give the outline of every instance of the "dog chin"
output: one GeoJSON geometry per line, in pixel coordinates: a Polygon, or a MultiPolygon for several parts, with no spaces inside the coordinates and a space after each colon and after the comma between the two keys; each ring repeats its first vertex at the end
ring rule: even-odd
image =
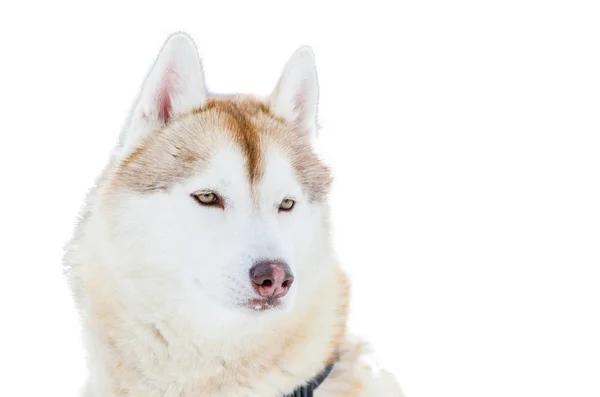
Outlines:
{"type": "Polygon", "coordinates": [[[282,299],[269,297],[270,298],[253,298],[249,300],[242,306],[253,311],[258,312],[263,312],[282,309],[283,307],[282,299]]]}

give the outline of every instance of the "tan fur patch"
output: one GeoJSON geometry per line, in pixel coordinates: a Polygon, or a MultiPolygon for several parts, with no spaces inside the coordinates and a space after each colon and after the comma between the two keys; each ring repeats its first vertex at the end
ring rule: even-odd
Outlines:
{"type": "Polygon", "coordinates": [[[225,121],[225,129],[230,132],[246,157],[247,163],[248,176],[251,182],[255,182],[261,178],[263,173],[262,160],[262,151],[260,139],[261,128],[262,126],[260,122],[262,117],[273,117],[266,105],[259,101],[241,97],[235,99],[226,97],[215,97],[210,99],[205,107],[196,111],[195,114],[201,114],[205,112],[215,111],[224,117],[225,121]]]}
{"type": "Polygon", "coordinates": [[[330,171],[313,152],[307,132],[301,130],[273,114],[265,103],[251,96],[237,96],[210,97],[204,107],[173,121],[162,130],[152,133],[128,156],[119,164],[111,182],[111,187],[128,189],[141,193],[163,190],[201,170],[208,162],[213,151],[226,140],[235,143],[241,150],[246,159],[248,178],[252,185],[261,180],[264,170],[264,156],[269,147],[277,147],[287,156],[304,190],[311,201],[321,201],[329,191],[331,180],[330,171]]]}
{"type": "Polygon", "coordinates": [[[94,369],[105,390],[115,396],[161,396],[167,384],[181,389],[181,396],[198,396],[229,395],[234,390],[251,390],[258,384],[268,384],[276,379],[277,383],[283,385],[297,385],[301,380],[315,376],[314,369],[320,370],[340,351],[342,360],[335,367],[332,380],[343,383],[341,390],[336,391],[335,396],[348,397],[356,395],[361,389],[362,375],[355,372],[358,348],[346,342],[346,320],[348,300],[348,284],[344,274],[338,269],[328,286],[312,297],[311,303],[305,310],[274,324],[272,331],[267,331],[259,338],[254,338],[251,344],[246,343],[237,350],[237,357],[218,362],[208,354],[202,354],[202,346],[188,344],[180,339],[180,327],[177,333],[172,332],[167,324],[145,324],[138,321],[131,321],[129,309],[116,298],[119,294],[109,273],[96,268],[85,267],[77,275],[86,292],[86,305],[89,310],[85,312],[84,323],[92,338],[94,347],[90,353],[104,364],[94,369]],[[179,384],[180,373],[193,374],[188,383],[179,384]],[[195,368],[203,360],[205,365],[195,368]],[[148,394],[150,388],[158,392],[148,394]]]}

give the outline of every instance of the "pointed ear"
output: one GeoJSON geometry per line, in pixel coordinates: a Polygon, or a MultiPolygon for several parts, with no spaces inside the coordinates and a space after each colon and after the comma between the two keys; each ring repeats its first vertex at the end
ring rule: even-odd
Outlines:
{"type": "Polygon", "coordinates": [[[163,127],[180,115],[201,107],[206,103],[206,91],[202,65],[196,47],[191,37],[184,33],[177,33],[170,36],[162,48],[142,87],[141,92],[131,113],[130,118],[121,139],[121,147],[124,154],[132,151],[146,135],[163,127]]]}
{"type": "Polygon", "coordinates": [[[269,100],[270,107],[273,113],[307,130],[313,138],[317,135],[317,121],[318,99],[319,92],[317,75],[313,51],[310,47],[305,46],[298,49],[292,56],[286,65],[278,83],[269,100]]]}

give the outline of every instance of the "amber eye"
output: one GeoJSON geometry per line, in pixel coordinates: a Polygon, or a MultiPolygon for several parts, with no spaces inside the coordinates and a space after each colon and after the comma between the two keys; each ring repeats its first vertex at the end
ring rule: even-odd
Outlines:
{"type": "Polygon", "coordinates": [[[290,211],[294,208],[295,204],[295,202],[293,199],[287,198],[283,200],[282,201],[279,207],[279,211],[290,211]]]}
{"type": "Polygon", "coordinates": [[[223,208],[223,203],[219,196],[215,193],[210,191],[201,191],[190,194],[196,201],[202,205],[207,206],[215,206],[223,208]]]}

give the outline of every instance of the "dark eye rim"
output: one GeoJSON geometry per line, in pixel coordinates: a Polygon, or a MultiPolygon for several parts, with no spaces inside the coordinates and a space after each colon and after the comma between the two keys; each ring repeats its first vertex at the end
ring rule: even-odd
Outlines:
{"type": "Polygon", "coordinates": [[[289,212],[293,210],[296,204],[296,200],[295,200],[292,198],[287,198],[283,199],[279,207],[279,212],[289,212]],[[282,208],[283,202],[285,201],[288,200],[292,202],[292,204],[290,208],[282,208]]]}
{"type": "Polygon", "coordinates": [[[224,209],[224,201],[222,197],[217,193],[213,191],[207,190],[202,190],[191,193],[190,195],[196,202],[205,207],[215,207],[219,208],[224,209]],[[209,203],[204,202],[200,200],[199,195],[201,195],[202,194],[213,194],[214,198],[213,202],[209,203]]]}

